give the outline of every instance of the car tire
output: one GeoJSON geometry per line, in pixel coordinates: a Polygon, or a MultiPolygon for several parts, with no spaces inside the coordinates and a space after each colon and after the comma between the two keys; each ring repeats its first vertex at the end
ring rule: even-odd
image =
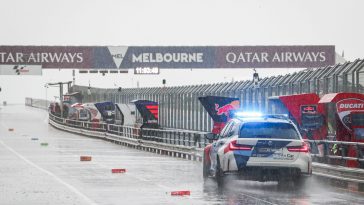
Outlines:
{"type": "Polygon", "coordinates": [[[209,177],[210,173],[210,164],[211,163],[207,162],[206,157],[204,152],[203,157],[203,178],[206,179],[209,177]]]}
{"type": "Polygon", "coordinates": [[[224,174],[222,169],[221,168],[220,161],[218,157],[217,158],[217,163],[215,177],[216,181],[218,186],[220,187],[224,186],[224,174]]]}

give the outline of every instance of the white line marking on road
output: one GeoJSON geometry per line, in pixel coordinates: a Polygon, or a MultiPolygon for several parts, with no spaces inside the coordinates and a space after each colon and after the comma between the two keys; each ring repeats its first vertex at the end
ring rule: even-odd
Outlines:
{"type": "Polygon", "coordinates": [[[97,203],[96,203],[89,198],[78,190],[78,189],[64,181],[60,178],[51,172],[40,167],[34,163],[27,159],[19,153],[7,145],[2,141],[0,139],[0,142],[3,146],[14,154],[28,164],[39,170],[44,173],[54,178],[56,181],[65,186],[70,190],[82,198],[89,204],[93,205],[97,205],[97,203]]]}

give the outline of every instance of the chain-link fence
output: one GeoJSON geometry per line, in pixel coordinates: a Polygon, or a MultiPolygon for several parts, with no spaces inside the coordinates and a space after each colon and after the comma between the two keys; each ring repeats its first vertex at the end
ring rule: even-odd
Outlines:
{"type": "Polygon", "coordinates": [[[133,100],[137,99],[141,99],[157,101],[160,106],[159,118],[161,126],[172,128],[203,131],[210,131],[212,128],[212,120],[202,106],[198,101],[198,97],[203,96],[210,95],[232,97],[239,97],[243,110],[268,111],[268,98],[271,96],[287,95],[305,93],[316,93],[321,96],[328,93],[345,92],[354,92],[363,93],[364,75],[364,60],[355,60],[357,61],[320,68],[312,68],[290,74],[263,78],[256,83],[250,80],[225,83],[220,83],[201,85],[166,87],[138,88],[116,89],[110,89],[90,88],[91,94],[88,91],[88,87],[84,86],[73,86],[70,92],[80,92],[85,102],[111,101],[117,103],[128,103],[133,100]]]}

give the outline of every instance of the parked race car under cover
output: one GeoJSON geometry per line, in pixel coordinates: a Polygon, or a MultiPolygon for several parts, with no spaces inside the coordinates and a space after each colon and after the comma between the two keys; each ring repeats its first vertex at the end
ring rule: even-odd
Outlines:
{"type": "Polygon", "coordinates": [[[96,108],[98,109],[101,114],[104,121],[105,122],[109,124],[114,124],[115,120],[115,104],[107,101],[108,102],[103,102],[95,103],[96,108]]]}
{"type": "Polygon", "coordinates": [[[312,173],[312,162],[309,150],[309,146],[303,140],[297,128],[292,121],[285,117],[277,115],[267,115],[265,116],[255,115],[243,116],[245,115],[230,119],[219,135],[209,135],[208,139],[216,140],[204,149],[203,165],[203,174],[204,178],[214,176],[218,184],[222,186],[225,175],[231,174],[235,174],[242,179],[258,181],[274,181],[283,182],[292,181],[297,185],[301,184],[305,176],[310,176],[312,173]]]}

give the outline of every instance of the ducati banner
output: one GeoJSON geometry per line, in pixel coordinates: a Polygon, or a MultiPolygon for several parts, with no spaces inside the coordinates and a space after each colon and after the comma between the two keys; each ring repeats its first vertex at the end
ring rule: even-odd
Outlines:
{"type": "Polygon", "coordinates": [[[340,119],[344,126],[349,130],[351,130],[351,124],[350,113],[353,111],[363,111],[364,109],[364,101],[359,99],[354,98],[350,98],[348,99],[344,99],[340,101],[337,102],[336,105],[337,112],[340,119]]]}

